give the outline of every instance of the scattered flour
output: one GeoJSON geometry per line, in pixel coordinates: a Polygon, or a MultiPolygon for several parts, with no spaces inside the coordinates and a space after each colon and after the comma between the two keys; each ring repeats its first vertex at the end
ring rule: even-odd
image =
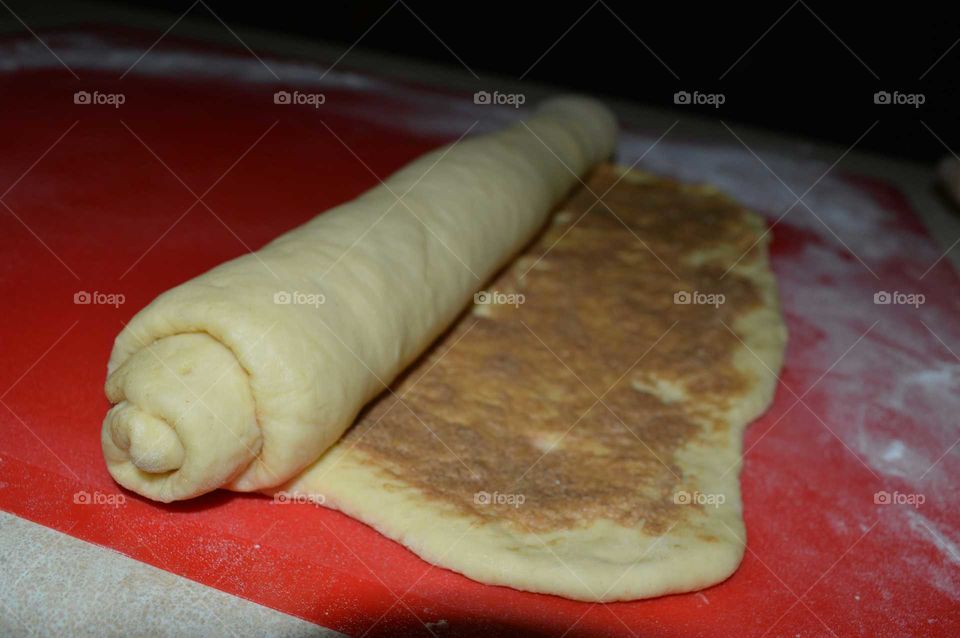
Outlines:
{"type": "Polygon", "coordinates": [[[911,508],[904,508],[908,529],[913,532],[910,538],[917,542],[926,542],[938,552],[939,560],[931,560],[918,551],[905,557],[906,562],[916,569],[918,573],[924,574],[929,583],[956,603],[960,603],[960,548],[955,540],[950,537],[946,531],[939,527],[918,511],[911,508]]]}
{"type": "Polygon", "coordinates": [[[957,543],[950,539],[945,531],[941,530],[932,522],[915,509],[906,509],[910,527],[915,531],[916,535],[922,538],[926,536],[929,541],[941,554],[946,561],[960,566],[960,548],[957,543]]]}
{"type": "Polygon", "coordinates": [[[881,455],[882,460],[886,462],[892,462],[903,458],[905,449],[904,444],[900,441],[893,441],[881,455]]]}
{"type": "MultiPolygon", "coordinates": [[[[956,490],[947,468],[956,466],[957,449],[947,453],[957,436],[960,411],[960,362],[949,350],[960,353],[960,335],[954,319],[960,306],[956,299],[919,308],[875,305],[872,295],[879,290],[922,292],[908,289],[941,253],[921,232],[898,225],[897,213],[852,184],[828,164],[745,146],[732,135],[728,144],[697,146],[660,138],[662,131],[643,133],[624,131],[617,160],[628,165],[642,157],[640,168],[690,181],[710,182],[768,218],[775,233],[800,233],[814,238],[792,253],[778,255],[775,266],[783,292],[782,305],[804,344],[787,352],[797,378],[814,380],[836,364],[816,387],[790,388],[799,395],[819,399],[820,416],[853,456],[881,481],[893,480],[926,492],[928,509],[955,510],[956,490]]],[[[492,129],[525,115],[524,109],[480,107],[463,97],[421,90],[337,69],[328,71],[319,65],[188,51],[172,45],[154,50],[138,62],[143,48],[108,42],[101,36],[68,32],[51,35],[47,42],[71,68],[123,73],[137,61],[136,74],[227,79],[277,86],[291,85],[389,94],[398,107],[387,112],[373,100],[342,106],[331,100],[324,108],[349,109],[351,116],[442,138],[458,137],[473,125],[476,132],[492,129]]],[[[864,586],[908,573],[917,574],[954,602],[960,602],[960,541],[956,530],[934,522],[915,507],[883,508],[876,533],[883,534],[890,551],[886,567],[875,574],[862,574],[864,586]]],[[[60,68],[60,64],[40,42],[28,38],[0,45],[0,70],[60,68]]],[[[831,513],[832,530],[847,538],[867,533],[874,522],[855,513],[864,510],[855,503],[831,513]]],[[[889,591],[880,589],[871,603],[891,606],[896,632],[901,610],[889,591]]]]}

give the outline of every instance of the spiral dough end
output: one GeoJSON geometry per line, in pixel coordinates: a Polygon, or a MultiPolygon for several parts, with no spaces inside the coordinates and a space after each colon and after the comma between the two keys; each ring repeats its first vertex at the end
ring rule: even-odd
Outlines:
{"type": "Polygon", "coordinates": [[[121,485],[152,499],[167,502],[189,498],[211,491],[227,483],[257,458],[262,442],[256,416],[256,409],[247,374],[230,350],[207,334],[189,333],[163,338],[139,350],[109,376],[106,386],[107,396],[114,405],[104,419],[101,440],[109,471],[121,485]]]}

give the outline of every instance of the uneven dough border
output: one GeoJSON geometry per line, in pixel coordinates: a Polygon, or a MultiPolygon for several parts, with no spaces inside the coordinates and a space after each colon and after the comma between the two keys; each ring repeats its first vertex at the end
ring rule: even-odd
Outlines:
{"type": "MultiPolygon", "coordinates": [[[[743,433],[747,425],[766,410],[772,399],[787,337],[780,313],[775,277],[768,265],[769,232],[755,245],[756,257],[740,262],[732,271],[751,280],[761,293],[762,305],[739,318],[732,327],[745,344],[734,354],[734,365],[752,381],[750,390],[722,416],[729,425],[724,448],[697,446],[679,452],[714,464],[713,472],[696,477],[703,491],[725,494],[726,502],[718,508],[708,508],[702,527],[679,525],[660,537],[602,520],[589,527],[561,530],[547,534],[524,533],[501,523],[479,523],[449,505],[423,497],[418,490],[383,473],[372,471],[359,452],[336,445],[302,475],[282,487],[282,491],[322,494],[326,506],[342,511],[406,546],[432,564],[451,569],[481,582],[593,602],[631,600],[700,589],[723,581],[735,571],[742,558],[746,542],[739,485],[743,433]],[[706,531],[718,539],[710,544],[697,539],[697,533],[706,531]]],[[[761,218],[750,213],[760,233],[765,226],[761,218]]]]}

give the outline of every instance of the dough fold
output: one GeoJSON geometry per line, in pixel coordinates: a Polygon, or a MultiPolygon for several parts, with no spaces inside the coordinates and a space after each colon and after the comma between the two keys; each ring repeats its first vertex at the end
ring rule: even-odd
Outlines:
{"type": "Polygon", "coordinates": [[[166,502],[191,498],[221,487],[241,491],[263,490],[283,484],[319,458],[352,423],[358,412],[449,326],[477,290],[536,233],[555,204],[595,165],[612,154],[617,130],[613,115],[598,102],[580,97],[562,97],[545,102],[529,120],[496,133],[473,137],[424,155],[393,174],[383,184],[285,234],[258,251],[223,264],[164,293],[136,315],[116,339],[108,366],[107,395],[113,405],[103,423],[102,442],[108,469],[121,485],[150,498],[166,502]]]}

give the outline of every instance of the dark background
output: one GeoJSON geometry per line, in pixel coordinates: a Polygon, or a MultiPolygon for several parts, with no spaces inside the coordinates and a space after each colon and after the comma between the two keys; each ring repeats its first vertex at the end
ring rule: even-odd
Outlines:
{"type": "MultiPolygon", "coordinates": [[[[956,123],[960,99],[956,85],[960,63],[960,36],[960,14],[952,3],[836,3],[812,0],[741,4],[726,3],[587,1],[555,2],[435,2],[376,0],[361,2],[296,2],[242,3],[220,0],[207,0],[190,10],[190,18],[215,20],[208,7],[233,28],[247,26],[350,45],[363,36],[358,46],[443,63],[467,72],[457,58],[479,75],[485,87],[495,88],[494,74],[526,79],[579,90],[601,96],[620,96],[648,105],[672,108],[675,91],[722,92],[727,100],[720,108],[685,106],[682,110],[849,146],[876,120],[881,120],[857,148],[929,162],[960,148],[960,128],[956,123]],[[875,91],[925,94],[926,102],[920,107],[873,104],[875,91]]],[[[171,21],[191,7],[193,1],[133,0],[125,4],[171,12],[171,21]]],[[[349,67],[349,54],[341,64],[349,67]]]]}

